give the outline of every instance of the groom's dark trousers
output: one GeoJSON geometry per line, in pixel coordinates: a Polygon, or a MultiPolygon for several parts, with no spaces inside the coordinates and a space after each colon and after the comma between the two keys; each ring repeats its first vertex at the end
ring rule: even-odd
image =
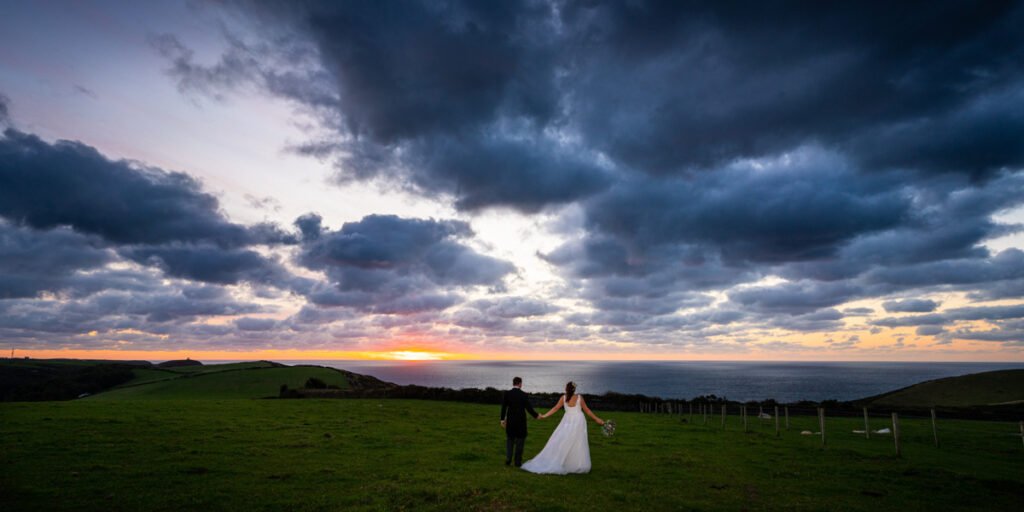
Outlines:
{"type": "Polygon", "coordinates": [[[528,395],[519,388],[512,388],[504,393],[501,412],[501,419],[506,421],[506,464],[510,464],[514,457],[515,466],[521,466],[525,439],[527,435],[527,423],[526,416],[527,412],[535,418],[539,417],[530,404],[528,395]]]}

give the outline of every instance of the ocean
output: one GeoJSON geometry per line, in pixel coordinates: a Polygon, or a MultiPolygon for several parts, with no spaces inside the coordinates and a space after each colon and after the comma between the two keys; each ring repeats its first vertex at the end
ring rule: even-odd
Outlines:
{"type": "Polygon", "coordinates": [[[674,399],[685,399],[712,394],[732,400],[762,400],[772,398],[782,402],[805,400],[850,400],[879,394],[928,380],[993,370],[1024,368],[1024,363],[978,363],[942,362],[920,363],[892,362],[718,362],[696,361],[645,362],[573,361],[356,361],[323,360],[319,361],[281,361],[286,364],[313,364],[339,368],[403,385],[414,384],[431,387],[508,389],[514,376],[522,376],[526,392],[561,392],[569,379],[575,381],[581,394],[602,394],[606,392],[635,393],[674,399]]]}

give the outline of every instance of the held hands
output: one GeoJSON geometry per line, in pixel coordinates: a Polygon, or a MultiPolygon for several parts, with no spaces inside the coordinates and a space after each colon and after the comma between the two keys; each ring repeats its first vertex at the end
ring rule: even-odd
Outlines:
{"type": "Polygon", "coordinates": [[[502,428],[506,428],[507,422],[506,420],[501,420],[500,423],[502,428]]]}

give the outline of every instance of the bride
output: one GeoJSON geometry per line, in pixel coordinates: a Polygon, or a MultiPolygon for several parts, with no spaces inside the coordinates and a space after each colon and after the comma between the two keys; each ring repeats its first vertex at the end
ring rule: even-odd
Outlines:
{"type": "Polygon", "coordinates": [[[554,407],[539,418],[547,418],[564,406],[566,412],[545,446],[537,456],[523,464],[522,469],[535,473],[556,474],[579,473],[588,473],[591,468],[585,413],[601,426],[605,423],[588,408],[582,396],[575,393],[576,385],[570,381],[566,386],[565,393],[554,407]]]}

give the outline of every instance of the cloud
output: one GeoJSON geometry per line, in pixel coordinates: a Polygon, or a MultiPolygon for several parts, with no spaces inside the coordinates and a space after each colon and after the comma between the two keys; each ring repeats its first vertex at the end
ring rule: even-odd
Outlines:
{"type": "Polygon", "coordinates": [[[0,216],[41,230],[68,225],[78,232],[97,235],[117,244],[159,244],[173,242],[205,242],[227,247],[235,247],[260,242],[248,229],[223,218],[216,197],[202,191],[199,182],[187,174],[160,170],[132,162],[109,160],[93,148],[79,142],[65,141],[50,144],[33,135],[7,128],[0,140],[0,216]]]}
{"type": "Polygon", "coordinates": [[[907,299],[899,301],[887,301],[883,303],[883,308],[889,313],[898,312],[925,313],[931,312],[938,308],[941,303],[928,299],[907,299]]]}
{"type": "MultiPolygon", "coordinates": [[[[814,140],[843,147],[861,161],[882,166],[910,165],[925,171],[950,169],[938,155],[917,160],[910,157],[922,147],[902,145],[880,137],[876,144],[853,143],[870,134],[916,122],[920,133],[965,133],[954,123],[981,122],[996,126],[1005,115],[996,110],[975,112],[977,100],[1002,92],[1021,82],[1023,67],[1012,55],[1020,55],[1024,42],[1014,28],[1024,15],[1020,6],[992,5],[982,9],[953,2],[932,3],[926,15],[918,4],[887,5],[749,6],[738,8],[724,4],[693,5],[656,2],[601,4],[570,2],[558,11],[571,49],[584,44],[584,49],[573,51],[572,112],[585,138],[619,161],[655,174],[674,173],[697,167],[711,167],[735,159],[774,153],[814,140]],[[880,150],[889,158],[877,158],[880,150]],[[811,35],[804,28],[816,27],[811,35]]],[[[997,138],[984,150],[966,151],[953,170],[979,176],[1022,163],[1011,139],[997,138]]],[[[982,131],[956,143],[966,146],[977,140],[986,145],[982,131]]]]}
{"type": "Polygon", "coordinates": [[[908,214],[910,203],[905,194],[888,180],[865,177],[842,168],[828,156],[811,154],[807,163],[782,163],[767,169],[744,166],[724,169],[685,180],[656,180],[646,179],[623,183],[587,203],[587,226],[594,231],[628,238],[639,249],[672,242],[682,242],[712,247],[727,261],[773,262],[818,259],[835,254],[841,245],[858,236],[886,230],[900,225],[908,214]]]}
{"type": "MultiPolygon", "coordinates": [[[[245,281],[287,288],[304,286],[302,280],[291,276],[276,262],[248,248],[254,245],[297,244],[296,237],[271,224],[239,225],[225,218],[215,197],[203,191],[200,183],[189,175],[145,166],[136,162],[110,160],[95,149],[79,142],[61,141],[50,144],[33,135],[7,128],[0,140],[0,216],[9,222],[39,231],[39,243],[63,229],[70,231],[63,236],[66,243],[75,233],[89,238],[95,248],[109,248],[128,260],[162,269],[169,276],[223,284],[234,284],[245,281]]],[[[105,263],[113,261],[108,250],[105,263]]],[[[36,253],[45,252],[37,246],[36,253]]],[[[29,235],[22,233],[23,242],[29,235]]]]}
{"type": "Polygon", "coordinates": [[[972,287],[984,284],[1024,278],[1024,251],[1013,248],[1002,251],[990,258],[956,259],[901,266],[878,267],[867,273],[864,278],[868,282],[882,283],[907,288],[941,285],[950,285],[972,287]]]}
{"type": "Polygon", "coordinates": [[[943,326],[919,326],[915,332],[918,336],[934,336],[939,335],[945,332],[943,326]]]}
{"type": "Polygon", "coordinates": [[[199,245],[188,245],[124,247],[118,252],[126,258],[138,263],[159,268],[169,276],[221,284],[236,284],[240,282],[247,282],[274,285],[283,288],[289,288],[288,282],[297,283],[302,281],[292,276],[278,263],[261,255],[255,251],[246,249],[226,249],[207,244],[199,245]]]}
{"type": "Polygon", "coordinates": [[[769,322],[772,326],[795,331],[817,332],[824,331],[834,331],[842,327],[841,321],[843,317],[842,313],[832,308],[825,308],[808,313],[784,316],[772,316],[769,322]]]}
{"type": "Polygon", "coordinates": [[[407,313],[448,308],[459,300],[454,290],[481,286],[500,289],[504,277],[516,270],[511,263],[481,254],[458,241],[473,235],[469,225],[458,220],[408,219],[387,215],[370,215],[356,222],[346,223],[336,231],[324,230],[316,216],[304,216],[297,221],[304,234],[298,262],[307,268],[324,272],[330,284],[319,287],[310,293],[309,298],[319,305],[342,306],[383,313],[407,313]]]}
{"type": "MultiPolygon", "coordinates": [[[[371,181],[400,186],[468,213],[499,207],[560,218],[562,245],[538,255],[563,281],[528,296],[507,288],[519,269],[478,249],[467,222],[372,215],[332,230],[315,214],[298,218],[292,231],[268,224],[245,225],[228,220],[215,197],[190,175],[109,158],[81,142],[53,142],[7,127],[0,142],[0,301],[24,320],[54,321],[33,308],[51,307],[67,316],[53,325],[135,329],[145,317],[169,335],[291,339],[299,333],[350,340],[437,322],[436,333],[478,341],[492,335],[543,341],[556,334],[582,339],[682,345],[717,336],[743,341],[773,330],[809,332],[842,330],[845,315],[871,326],[916,327],[920,332],[1014,340],[1018,311],[987,306],[941,310],[932,293],[963,293],[971,300],[1019,299],[1024,281],[1024,252],[1013,248],[996,252],[988,242],[1022,230],[1002,218],[1024,202],[1024,95],[1024,6],[1005,3],[753,5],[523,0],[498,3],[409,1],[399,8],[356,3],[235,1],[215,6],[226,11],[225,51],[211,59],[174,34],[155,35],[149,43],[166,61],[168,74],[188,97],[229,101],[235,91],[266,93],[284,99],[306,118],[309,138],[287,149],[335,163],[335,182],[371,181]],[[265,314],[257,304],[283,299],[308,301],[284,321],[249,316],[227,319],[221,327],[195,325],[203,316],[265,314]],[[883,301],[883,311],[846,305],[860,299],[883,301]],[[998,331],[968,330],[974,321],[995,325],[998,331]]],[[[830,348],[853,348],[860,340],[844,336],[830,348]]],[[[0,123],[9,124],[7,102],[0,97],[0,123]]],[[[248,198],[252,206],[276,208],[267,198],[248,198]]]]}
{"type": "Polygon", "coordinates": [[[937,313],[885,318],[872,321],[872,324],[887,327],[920,326],[929,325],[946,325],[961,321],[984,321],[992,323],[1008,320],[1015,320],[1024,318],[1024,304],[1016,304],[1014,305],[986,306],[979,306],[956,308],[937,313]]]}
{"type": "Polygon", "coordinates": [[[0,127],[8,123],[9,123],[10,115],[9,104],[9,100],[4,94],[0,93],[0,127]]]}
{"type": "MultiPolygon", "coordinates": [[[[337,162],[337,180],[384,180],[471,212],[498,206],[531,213],[566,204],[577,222],[560,222],[564,244],[537,255],[566,280],[559,293],[593,308],[565,315],[580,326],[611,330],[727,327],[739,316],[755,325],[805,331],[837,329],[844,314],[873,318],[874,312],[840,307],[853,299],[882,299],[889,311],[935,311],[940,305],[893,299],[938,291],[963,291],[975,299],[1012,298],[1024,278],[1016,249],[992,254],[985,242],[1022,229],[994,218],[1024,203],[1024,154],[1021,150],[1024,39],[1016,28],[1024,19],[1024,7],[1013,5],[968,6],[955,2],[893,5],[735,6],[636,2],[613,4],[523,1],[494,4],[410,2],[399,11],[353,4],[233,2],[227,9],[254,22],[251,34],[228,36],[226,53],[211,65],[202,65],[181,41],[168,40],[163,51],[181,88],[220,96],[253,85],[289,101],[317,122],[319,130],[293,151],[337,162]],[[691,315],[728,311],[720,323],[691,315]]],[[[502,286],[497,276],[512,272],[484,260],[442,273],[433,261],[458,261],[458,257],[399,260],[387,247],[339,237],[311,216],[296,222],[303,239],[300,261],[327,276],[331,284],[308,292],[315,302],[391,311],[443,309],[460,303],[460,286],[502,286]]],[[[456,313],[460,322],[510,330],[510,322],[478,305],[463,304],[456,313]]],[[[442,243],[443,247],[470,261],[474,254],[442,243]]]]}
{"type": "Polygon", "coordinates": [[[0,299],[36,297],[44,292],[61,293],[81,289],[82,272],[97,269],[116,259],[97,238],[79,234],[67,228],[61,228],[40,232],[26,228],[12,225],[8,222],[0,220],[0,299]]]}
{"type": "Polygon", "coordinates": [[[258,305],[241,302],[221,293],[203,294],[189,293],[196,288],[186,285],[166,285],[157,278],[151,276],[151,287],[139,292],[107,289],[84,298],[60,301],[51,299],[36,300],[22,299],[0,301],[0,330],[13,336],[27,334],[31,337],[40,338],[39,333],[84,334],[89,331],[117,333],[130,332],[149,333],[166,331],[170,325],[169,332],[174,333],[180,325],[204,317],[228,316],[260,312],[264,309],[258,305]]]}
{"type": "MultiPolygon", "coordinates": [[[[721,4],[700,5],[642,1],[625,4],[520,1],[483,5],[473,2],[407,2],[400,11],[347,3],[233,3],[233,10],[248,16],[265,36],[246,43],[229,33],[227,50],[214,66],[196,64],[192,51],[170,35],[153,42],[169,62],[181,88],[218,94],[251,83],[317,111],[333,137],[306,145],[309,153],[339,155],[350,177],[362,179],[391,174],[397,164],[401,176],[420,184],[443,185],[465,209],[500,204],[526,209],[579,198],[600,188],[567,198],[537,183],[532,205],[522,197],[467,193],[484,169],[442,176],[421,151],[455,140],[467,149],[449,156],[459,169],[489,159],[483,141],[515,142],[504,127],[517,124],[530,134],[559,133],[574,137],[586,151],[604,155],[616,167],[660,176],[716,167],[734,160],[776,154],[815,141],[841,150],[868,168],[911,168],[918,171],[963,173],[979,180],[1024,162],[1014,131],[1023,120],[1016,100],[1024,74],[1019,58],[1024,42],[1016,28],[1024,18],[1024,8],[1000,4],[980,8],[956,2],[930,4],[926,15],[918,4],[786,6],[736,8],[721,4]]],[[[510,167],[508,172],[528,179],[531,167],[510,167]]],[[[529,155],[524,144],[513,152],[529,155]]],[[[494,181],[509,182],[503,171],[494,181]]]]}
{"type": "Polygon", "coordinates": [[[247,317],[236,318],[234,323],[241,331],[268,331],[272,329],[276,326],[277,322],[274,319],[247,317]]]}

